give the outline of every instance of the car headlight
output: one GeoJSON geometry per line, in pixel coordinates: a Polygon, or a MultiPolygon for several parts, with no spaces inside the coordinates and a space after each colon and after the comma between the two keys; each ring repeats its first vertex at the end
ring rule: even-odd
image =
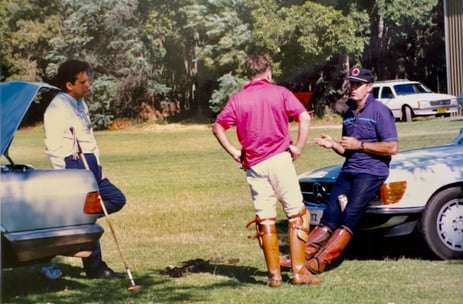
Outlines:
{"type": "Polygon", "coordinates": [[[430,103],[427,101],[419,101],[417,102],[418,108],[426,108],[430,107],[430,103]]]}
{"type": "Polygon", "coordinates": [[[380,190],[381,196],[381,200],[384,205],[393,204],[398,203],[402,198],[405,192],[407,186],[407,182],[405,181],[399,181],[397,182],[385,183],[381,186],[380,190]]]}

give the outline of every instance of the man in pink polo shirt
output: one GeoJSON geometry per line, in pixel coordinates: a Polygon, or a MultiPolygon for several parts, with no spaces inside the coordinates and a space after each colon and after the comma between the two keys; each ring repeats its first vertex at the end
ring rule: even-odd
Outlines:
{"type": "Polygon", "coordinates": [[[304,284],[319,284],[321,279],[311,274],[304,266],[305,260],[304,252],[305,242],[309,234],[310,215],[303,202],[293,161],[297,159],[303,151],[309,132],[311,117],[292,92],[285,88],[272,83],[272,62],[268,56],[254,56],[247,59],[245,66],[250,82],[239,92],[230,98],[222,112],[218,116],[213,127],[213,133],[221,145],[232,158],[242,166],[245,171],[255,209],[256,218],[247,225],[255,223],[257,234],[251,238],[257,238],[264,253],[269,275],[268,285],[272,287],[280,287],[282,282],[279,260],[279,247],[275,224],[277,215],[277,199],[281,202],[285,213],[289,220],[288,226],[291,266],[293,274],[292,283],[297,285],[304,284]],[[226,131],[235,125],[241,148],[236,148],[228,138],[226,131]],[[297,141],[293,143],[289,130],[289,116],[298,122],[297,141]]]}

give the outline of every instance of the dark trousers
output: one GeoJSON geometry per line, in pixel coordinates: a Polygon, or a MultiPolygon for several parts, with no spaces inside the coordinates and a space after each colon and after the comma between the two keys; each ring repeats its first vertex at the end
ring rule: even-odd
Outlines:
{"type": "Polygon", "coordinates": [[[322,224],[327,226],[333,230],[337,229],[340,226],[345,226],[354,231],[374,195],[382,184],[386,180],[387,176],[378,176],[362,173],[353,173],[341,172],[333,186],[328,202],[328,207],[324,212],[321,221],[322,224]],[[345,194],[348,199],[348,203],[344,211],[342,213],[338,203],[338,195],[342,194],[345,194]]]}
{"type": "MultiPolygon", "coordinates": [[[[126,198],[122,192],[106,178],[102,178],[102,169],[98,164],[94,154],[85,154],[85,155],[89,168],[93,173],[98,183],[100,195],[109,214],[119,211],[126,203],[126,198]]],[[[93,252],[90,256],[82,259],[84,268],[88,276],[92,276],[96,275],[107,268],[106,263],[102,261],[102,256],[100,242],[98,241],[82,249],[93,252]]],[[[66,169],[85,169],[83,162],[80,158],[75,160],[70,156],[65,158],[66,169]]],[[[99,216],[100,217],[105,216],[102,211],[99,216]]]]}

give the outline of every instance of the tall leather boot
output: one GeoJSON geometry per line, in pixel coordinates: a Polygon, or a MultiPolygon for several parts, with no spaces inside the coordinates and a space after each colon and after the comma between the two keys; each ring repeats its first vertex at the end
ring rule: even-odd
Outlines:
{"type": "Polygon", "coordinates": [[[306,267],[313,273],[320,273],[324,271],[326,266],[332,263],[335,258],[339,257],[341,253],[345,248],[350,240],[353,234],[351,230],[347,227],[343,226],[340,228],[336,229],[331,237],[326,244],[319,251],[315,256],[306,263],[306,267]]]}
{"type": "Polygon", "coordinates": [[[290,251],[291,266],[293,274],[292,283],[296,285],[307,284],[318,284],[322,281],[306,269],[304,265],[306,261],[304,251],[309,234],[310,214],[305,207],[302,211],[297,214],[290,217],[288,223],[288,228],[290,251]]]}
{"type": "MultiPolygon", "coordinates": [[[[319,250],[323,245],[325,245],[328,240],[332,234],[332,230],[328,227],[320,224],[313,229],[308,236],[308,240],[305,246],[305,258],[307,261],[313,257],[319,250]]],[[[291,268],[291,261],[289,256],[285,256],[280,259],[280,267],[291,268]]]]}
{"type": "Polygon", "coordinates": [[[279,262],[279,249],[278,238],[275,224],[276,222],[276,218],[267,218],[261,219],[257,216],[256,219],[248,223],[246,227],[249,227],[252,223],[256,223],[256,227],[257,235],[248,237],[253,239],[257,238],[260,246],[263,250],[267,266],[269,279],[268,280],[268,285],[271,287],[280,287],[282,283],[282,279],[280,267],[279,262]]]}

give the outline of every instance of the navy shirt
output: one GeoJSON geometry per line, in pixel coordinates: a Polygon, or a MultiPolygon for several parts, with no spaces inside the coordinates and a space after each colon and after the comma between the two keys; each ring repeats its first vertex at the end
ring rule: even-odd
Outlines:
{"type": "MultiPolygon", "coordinates": [[[[366,143],[373,142],[391,142],[398,141],[398,136],[394,116],[389,108],[377,100],[370,94],[367,99],[363,109],[356,115],[354,114],[355,106],[355,102],[351,100],[346,103],[349,107],[343,116],[343,126],[342,135],[353,137],[366,143]]],[[[366,173],[378,176],[387,176],[389,173],[389,164],[392,156],[381,156],[369,153],[359,150],[346,150],[344,155],[346,159],[343,166],[342,172],[362,173],[366,173]]]]}

